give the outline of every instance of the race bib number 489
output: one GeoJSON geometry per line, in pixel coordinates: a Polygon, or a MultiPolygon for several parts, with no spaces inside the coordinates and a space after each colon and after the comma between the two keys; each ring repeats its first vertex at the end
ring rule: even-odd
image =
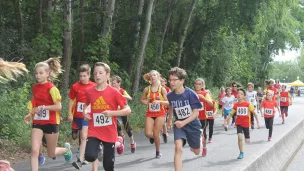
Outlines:
{"type": "Polygon", "coordinates": [[[190,105],[188,105],[183,107],[177,108],[175,108],[175,111],[178,119],[184,119],[190,117],[193,113],[191,108],[190,105]]]}
{"type": "Polygon", "coordinates": [[[34,119],[35,120],[49,120],[49,116],[50,114],[49,110],[42,110],[37,114],[35,114],[34,119]]]}
{"type": "Polygon", "coordinates": [[[160,112],[160,104],[149,103],[149,111],[152,112],[160,112]]]}
{"type": "Polygon", "coordinates": [[[237,115],[242,116],[247,116],[248,114],[248,107],[238,107],[237,110],[237,115]]]}
{"type": "Polygon", "coordinates": [[[94,123],[94,127],[106,126],[111,125],[112,125],[112,117],[105,117],[104,114],[100,113],[94,113],[93,115],[94,123]]]}

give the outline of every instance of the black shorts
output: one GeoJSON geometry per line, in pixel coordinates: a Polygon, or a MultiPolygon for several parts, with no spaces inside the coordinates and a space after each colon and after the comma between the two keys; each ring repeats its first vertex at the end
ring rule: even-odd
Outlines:
{"type": "Polygon", "coordinates": [[[280,106],[281,114],[287,114],[288,112],[288,106],[280,106]]]}
{"type": "Polygon", "coordinates": [[[44,134],[54,134],[59,132],[59,125],[57,124],[50,124],[42,125],[38,124],[34,124],[33,123],[32,128],[40,129],[42,130],[44,134]]]}
{"type": "Polygon", "coordinates": [[[222,106],[220,103],[219,108],[220,109],[222,109],[223,104],[222,106]]]}
{"type": "Polygon", "coordinates": [[[247,128],[241,126],[237,126],[237,134],[243,134],[244,131],[244,135],[246,139],[250,138],[249,127],[247,128]]]}
{"type": "Polygon", "coordinates": [[[79,130],[77,129],[72,129],[72,134],[78,134],[79,132],[79,130]]]}

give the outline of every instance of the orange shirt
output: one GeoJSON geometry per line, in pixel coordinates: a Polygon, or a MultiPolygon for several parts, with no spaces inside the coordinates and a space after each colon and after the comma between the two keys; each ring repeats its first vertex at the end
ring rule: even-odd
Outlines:
{"type": "Polygon", "coordinates": [[[280,101],[280,106],[289,106],[290,105],[289,102],[289,98],[291,97],[289,93],[290,92],[284,91],[286,92],[280,92],[280,98],[281,96],[280,101]]]}
{"type": "Polygon", "coordinates": [[[83,118],[83,105],[85,104],[86,98],[86,94],[85,96],[86,89],[91,87],[95,85],[95,83],[90,81],[89,80],[88,84],[84,84],[79,81],[80,82],[76,82],[78,83],[73,84],[70,90],[68,95],[70,99],[74,100],[74,105],[72,109],[73,115],[73,117],[78,118],[83,118]]]}
{"type": "Polygon", "coordinates": [[[236,124],[237,126],[241,126],[245,128],[246,128],[250,127],[251,123],[251,117],[250,112],[254,112],[254,108],[255,109],[253,105],[246,101],[245,101],[241,103],[235,103],[232,112],[232,114],[236,113],[237,118],[236,119],[236,124]]]}
{"type": "MultiPolygon", "coordinates": [[[[206,101],[199,97],[199,101],[200,101],[203,107],[200,109],[199,110],[199,114],[198,119],[201,120],[205,120],[207,119],[206,112],[206,105],[207,105],[206,101]]],[[[199,91],[201,92],[197,92],[195,93],[200,94],[207,98],[207,95],[210,99],[210,97],[206,91],[199,91]]]]}
{"type": "Polygon", "coordinates": [[[272,92],[273,96],[273,100],[277,99],[276,98],[276,96],[279,92],[278,89],[277,89],[274,87],[270,88],[266,88],[264,92],[266,96],[267,94],[267,92],[272,92]]]}
{"type": "MultiPolygon", "coordinates": [[[[28,109],[31,110],[35,107],[42,106],[48,106],[56,104],[54,103],[62,100],[61,99],[61,98],[59,90],[50,82],[48,82],[44,84],[39,84],[39,83],[32,86],[33,98],[29,103],[28,105],[28,109]]],[[[60,112],[53,111],[47,110],[42,110],[39,114],[35,114],[33,117],[33,124],[39,124],[43,125],[50,124],[59,124],[60,122],[60,112]]]]}
{"type": "Polygon", "coordinates": [[[93,118],[89,121],[88,133],[88,137],[94,137],[100,140],[107,142],[116,142],[117,136],[117,122],[116,117],[106,117],[101,113],[106,110],[110,110],[113,111],[118,110],[119,107],[122,108],[127,105],[127,102],[125,98],[121,95],[119,91],[116,89],[108,85],[105,89],[101,91],[97,91],[95,86],[91,87],[86,90],[86,105],[87,105],[91,104],[91,113],[87,113],[93,118]]]}
{"type": "Polygon", "coordinates": [[[277,107],[278,106],[275,100],[270,101],[268,100],[264,100],[261,105],[262,108],[263,106],[264,110],[264,117],[266,118],[270,118],[274,117],[275,111],[274,112],[274,107],[277,107]]]}
{"type": "Polygon", "coordinates": [[[149,99],[149,104],[148,102],[146,113],[146,117],[160,117],[165,116],[166,112],[166,109],[164,105],[158,104],[153,104],[152,102],[155,100],[164,100],[164,98],[162,94],[162,86],[160,86],[157,92],[152,92],[151,90],[151,86],[148,87],[148,92],[147,99],[149,99]]]}

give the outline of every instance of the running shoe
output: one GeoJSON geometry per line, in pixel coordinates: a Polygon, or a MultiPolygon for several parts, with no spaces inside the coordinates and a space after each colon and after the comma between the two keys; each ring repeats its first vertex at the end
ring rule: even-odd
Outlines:
{"type": "Polygon", "coordinates": [[[156,158],[159,159],[163,156],[162,155],[160,152],[156,152],[156,158]]]}
{"type": "Polygon", "coordinates": [[[135,153],[136,149],[136,142],[135,142],[131,144],[131,153],[135,153]]]}
{"type": "Polygon", "coordinates": [[[39,166],[42,166],[45,162],[46,159],[43,154],[39,154],[38,158],[39,166]]]}
{"type": "Polygon", "coordinates": [[[212,138],[209,138],[208,141],[208,143],[212,143],[212,138]]]}
{"type": "Polygon", "coordinates": [[[150,143],[153,144],[154,142],[154,138],[149,138],[150,143]]]}
{"type": "Polygon", "coordinates": [[[204,157],[206,157],[207,153],[207,148],[203,148],[202,155],[204,157]]]}
{"type": "Polygon", "coordinates": [[[269,143],[271,141],[271,137],[269,137],[268,139],[269,143]]]}
{"type": "Polygon", "coordinates": [[[243,159],[244,158],[244,154],[245,153],[241,152],[238,157],[237,159],[243,159]]]}
{"type": "Polygon", "coordinates": [[[123,138],[119,136],[117,139],[117,141],[121,143],[122,144],[118,147],[117,148],[117,152],[120,156],[123,152],[124,150],[123,138]]]}
{"type": "Polygon", "coordinates": [[[68,148],[68,150],[64,155],[65,160],[66,162],[70,162],[72,159],[72,154],[71,147],[69,143],[65,143],[64,146],[67,150],[68,148]]]}

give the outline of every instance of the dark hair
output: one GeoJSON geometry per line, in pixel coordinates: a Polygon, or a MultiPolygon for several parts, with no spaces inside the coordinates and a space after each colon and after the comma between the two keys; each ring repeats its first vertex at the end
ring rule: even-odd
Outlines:
{"type": "Polygon", "coordinates": [[[186,79],[187,75],[186,71],[183,69],[178,67],[174,67],[170,69],[169,74],[170,75],[176,76],[179,80],[181,80],[186,79]]]}
{"type": "Polygon", "coordinates": [[[91,72],[91,68],[88,64],[84,64],[79,67],[79,72],[87,72],[89,75],[91,72]]]}
{"type": "Polygon", "coordinates": [[[243,88],[238,88],[238,91],[242,91],[244,95],[245,97],[246,95],[246,90],[243,88]]]}

